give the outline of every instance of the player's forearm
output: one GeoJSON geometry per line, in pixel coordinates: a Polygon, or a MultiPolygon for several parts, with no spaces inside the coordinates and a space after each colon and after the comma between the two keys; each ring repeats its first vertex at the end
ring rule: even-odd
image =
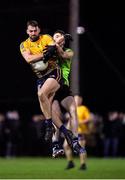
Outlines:
{"type": "Polygon", "coordinates": [[[58,55],[64,59],[68,58],[67,57],[66,53],[62,50],[58,50],[58,55]]]}
{"type": "Polygon", "coordinates": [[[64,60],[67,59],[71,59],[73,57],[73,53],[69,52],[67,52],[63,51],[61,55],[61,56],[64,60]]]}
{"type": "Polygon", "coordinates": [[[42,57],[43,59],[43,54],[37,54],[35,55],[29,55],[25,58],[28,63],[31,63],[39,61],[42,57]]]}
{"type": "Polygon", "coordinates": [[[73,57],[73,53],[72,52],[68,52],[63,50],[62,47],[59,46],[57,47],[58,55],[64,59],[68,59],[73,57]]]}

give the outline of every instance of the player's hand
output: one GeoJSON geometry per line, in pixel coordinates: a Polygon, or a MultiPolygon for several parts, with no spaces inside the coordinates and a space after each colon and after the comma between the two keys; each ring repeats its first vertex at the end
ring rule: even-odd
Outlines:
{"type": "Polygon", "coordinates": [[[46,48],[44,50],[43,57],[43,61],[46,62],[55,55],[56,55],[56,49],[57,51],[56,45],[50,45],[46,46],[46,48]]]}
{"type": "Polygon", "coordinates": [[[66,41],[73,41],[73,39],[71,35],[72,34],[65,34],[64,37],[66,41]]]}

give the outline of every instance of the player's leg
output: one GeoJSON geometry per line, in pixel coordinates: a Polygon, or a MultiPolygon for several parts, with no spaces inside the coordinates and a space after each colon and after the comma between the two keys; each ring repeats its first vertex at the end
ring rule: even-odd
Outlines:
{"type": "MultiPolygon", "coordinates": [[[[87,156],[87,152],[85,151],[84,153],[80,154],[79,153],[80,161],[80,170],[86,170],[87,168],[86,164],[87,156]]],[[[85,148],[86,143],[85,136],[84,134],[80,134],[79,137],[79,144],[83,147],[85,148]]]]}
{"type": "Polygon", "coordinates": [[[51,96],[58,90],[60,86],[58,82],[53,78],[48,78],[42,86],[42,87],[38,89],[38,94],[39,100],[41,103],[41,105],[42,111],[46,119],[51,119],[52,117],[52,112],[51,114],[52,109],[50,99],[49,101],[50,96],[51,96]]]}
{"type": "Polygon", "coordinates": [[[72,131],[76,137],[77,135],[78,137],[78,122],[77,118],[76,105],[74,99],[74,97],[72,96],[68,96],[61,101],[61,105],[65,108],[68,113],[69,111],[70,116],[71,126],[72,131]]]}
{"type": "MultiPolygon", "coordinates": [[[[66,158],[68,162],[68,163],[66,167],[66,169],[70,169],[74,167],[75,167],[75,165],[73,161],[73,154],[72,150],[68,144],[66,140],[64,140],[63,148],[64,148],[66,158]]],[[[67,128],[70,129],[71,129],[70,120],[67,125],[67,128]]]]}
{"type": "Polygon", "coordinates": [[[74,99],[72,96],[69,96],[67,97],[61,101],[61,103],[66,110],[68,111],[71,116],[71,121],[70,119],[71,123],[71,128],[73,128],[72,133],[73,131],[74,136],[72,140],[72,149],[75,151],[73,152],[80,154],[78,153],[83,153],[85,152],[85,148],[81,147],[81,146],[78,141],[78,130],[77,132],[78,128],[78,123],[76,111],[76,107],[74,99]]]}
{"type": "Polygon", "coordinates": [[[53,122],[55,125],[64,136],[66,139],[71,148],[73,148],[73,140],[75,136],[74,135],[74,134],[63,125],[61,113],[60,107],[58,102],[57,100],[53,102],[52,107],[52,116],[53,122]]]}
{"type": "Polygon", "coordinates": [[[55,125],[55,132],[53,133],[52,142],[52,157],[56,158],[57,157],[58,157],[64,154],[64,151],[60,141],[60,134],[59,130],[55,125]]]}
{"type": "Polygon", "coordinates": [[[50,99],[53,99],[50,97],[54,97],[53,96],[57,90],[58,90],[60,86],[58,82],[53,78],[48,78],[44,83],[42,86],[43,87],[38,88],[38,96],[40,104],[41,109],[46,119],[45,121],[46,127],[46,131],[45,140],[47,141],[51,139],[52,137],[52,104],[50,99]]]}

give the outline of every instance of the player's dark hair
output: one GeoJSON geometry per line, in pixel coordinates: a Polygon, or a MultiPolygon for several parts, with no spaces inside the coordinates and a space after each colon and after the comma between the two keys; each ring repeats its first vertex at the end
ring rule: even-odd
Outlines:
{"type": "Polygon", "coordinates": [[[64,32],[63,30],[56,30],[54,34],[59,33],[62,35],[64,35],[65,40],[69,41],[73,41],[72,35],[64,32]]]}
{"type": "Polygon", "coordinates": [[[59,33],[62,35],[65,35],[65,32],[62,30],[56,30],[54,33],[54,34],[59,33]]]}
{"type": "Polygon", "coordinates": [[[72,35],[67,33],[67,34],[64,35],[66,41],[73,41],[72,35]]]}
{"type": "Polygon", "coordinates": [[[27,23],[27,27],[30,26],[37,27],[37,25],[40,29],[40,27],[39,23],[35,20],[29,20],[27,23]]]}

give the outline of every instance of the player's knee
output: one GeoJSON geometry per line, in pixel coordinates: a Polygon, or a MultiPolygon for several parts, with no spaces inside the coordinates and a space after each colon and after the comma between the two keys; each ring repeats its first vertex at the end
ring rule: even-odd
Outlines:
{"type": "Polygon", "coordinates": [[[76,113],[76,108],[74,104],[70,106],[70,113],[71,115],[76,113]]]}
{"type": "Polygon", "coordinates": [[[38,96],[39,98],[42,102],[46,100],[46,93],[43,91],[38,91],[38,96]]]}

